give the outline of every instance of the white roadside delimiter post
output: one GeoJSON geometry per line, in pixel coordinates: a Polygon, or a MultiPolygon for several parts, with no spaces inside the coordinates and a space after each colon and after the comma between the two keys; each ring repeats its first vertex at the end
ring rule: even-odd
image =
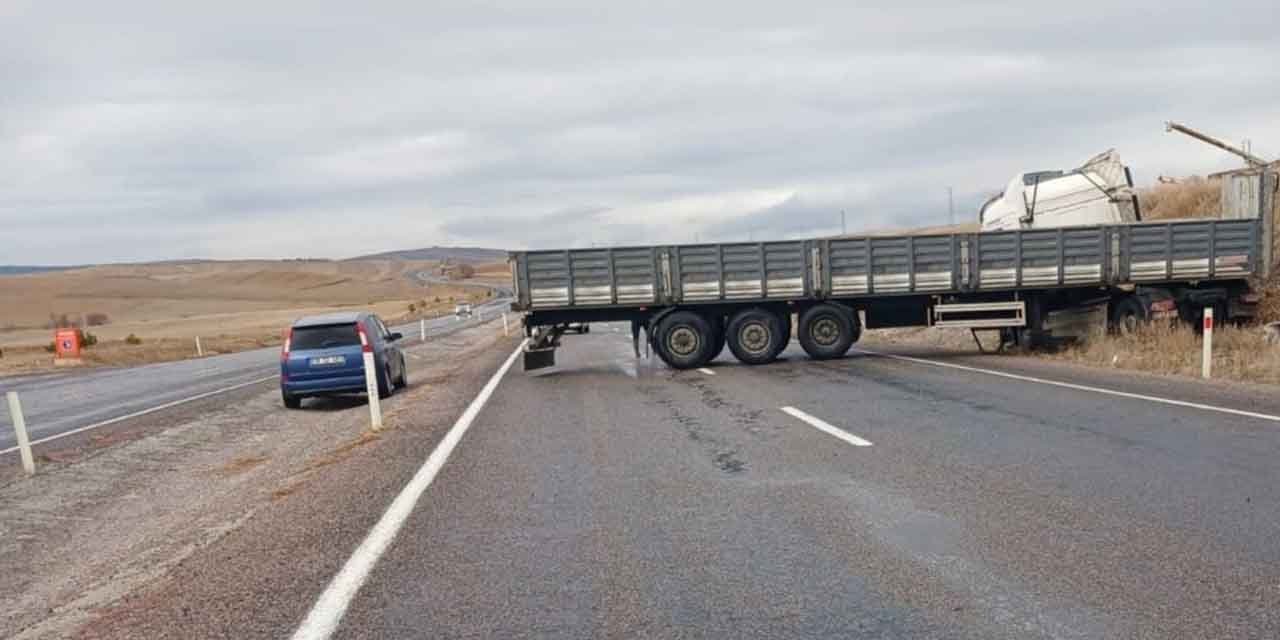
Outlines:
{"type": "MultiPolygon", "coordinates": [[[[371,342],[363,324],[358,321],[357,326],[362,348],[362,357],[366,383],[366,388],[371,418],[371,430],[376,431],[382,430],[382,417],[380,409],[380,399],[378,391],[376,363],[372,349],[371,342]]],[[[392,384],[389,379],[387,384],[392,384]]]]}
{"type": "Polygon", "coordinates": [[[29,475],[35,474],[34,461],[26,428],[25,421],[17,392],[10,391],[6,393],[10,413],[16,437],[22,465],[25,472],[29,475]]]}
{"type": "Polygon", "coordinates": [[[1203,314],[1203,328],[1202,377],[1206,379],[1211,378],[1213,328],[1214,322],[1213,307],[1205,307],[1203,314]]]}

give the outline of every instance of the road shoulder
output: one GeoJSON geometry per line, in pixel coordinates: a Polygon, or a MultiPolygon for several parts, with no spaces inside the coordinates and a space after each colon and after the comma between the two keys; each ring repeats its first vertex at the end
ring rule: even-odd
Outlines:
{"type": "Polygon", "coordinates": [[[311,409],[292,413],[281,408],[275,388],[236,398],[236,403],[176,422],[161,431],[102,451],[91,457],[0,489],[0,574],[18,577],[0,586],[0,636],[19,638],[106,637],[273,637],[301,617],[324,584],[403,483],[450,424],[513,341],[492,325],[462,331],[408,349],[411,388],[383,404],[388,429],[378,434],[367,433],[368,415],[362,400],[315,401],[311,409]]]}

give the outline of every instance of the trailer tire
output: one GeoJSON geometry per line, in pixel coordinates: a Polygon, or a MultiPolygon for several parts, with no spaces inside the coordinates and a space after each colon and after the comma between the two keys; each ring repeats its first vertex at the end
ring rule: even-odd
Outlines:
{"type": "Polygon", "coordinates": [[[789,340],[789,319],[769,310],[756,307],[740,311],[731,318],[727,327],[727,342],[731,351],[737,359],[745,364],[754,365],[763,364],[773,361],[784,348],[789,340]]]}
{"type": "Polygon", "coordinates": [[[667,365],[675,369],[688,369],[702,366],[713,357],[712,349],[714,345],[715,333],[711,323],[701,315],[690,311],[677,311],[663,318],[657,328],[655,346],[659,356],[667,365]]]}
{"type": "Polygon", "coordinates": [[[815,360],[823,360],[841,357],[846,354],[860,333],[856,317],[848,308],[833,304],[824,303],[811,307],[801,314],[799,321],[799,342],[806,353],[815,360]]]}
{"type": "Polygon", "coordinates": [[[712,349],[706,362],[714,361],[723,351],[726,345],[727,337],[727,331],[723,317],[718,316],[711,319],[712,329],[714,333],[714,339],[712,345],[712,349]]]}
{"type": "Polygon", "coordinates": [[[1129,335],[1135,332],[1148,318],[1147,308],[1134,296],[1127,296],[1112,304],[1110,328],[1113,332],[1120,335],[1129,335]]]}
{"type": "Polygon", "coordinates": [[[790,309],[783,309],[778,312],[779,321],[782,327],[781,337],[773,358],[775,358],[783,352],[792,340],[793,330],[792,314],[790,309]]]}
{"type": "MultiPolygon", "coordinates": [[[[1209,306],[1213,308],[1214,323],[1215,327],[1220,327],[1229,324],[1230,320],[1227,316],[1228,314],[1228,305],[1224,302],[1216,302],[1209,306]]],[[[1198,307],[1193,310],[1193,318],[1191,325],[1193,332],[1197,335],[1203,335],[1204,307],[1198,307]]]]}

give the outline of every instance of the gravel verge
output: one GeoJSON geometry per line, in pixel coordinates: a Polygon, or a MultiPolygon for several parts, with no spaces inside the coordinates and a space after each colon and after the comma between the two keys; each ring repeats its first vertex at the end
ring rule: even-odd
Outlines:
{"type": "Polygon", "coordinates": [[[407,348],[411,387],[383,403],[386,430],[368,433],[368,413],[362,398],[311,400],[301,412],[281,408],[276,386],[268,384],[203,411],[174,417],[174,423],[136,438],[96,444],[91,455],[70,455],[33,478],[0,485],[0,616],[0,636],[13,638],[204,637],[277,637],[287,635],[407,478],[411,476],[517,339],[503,337],[500,327],[488,324],[407,348]]]}

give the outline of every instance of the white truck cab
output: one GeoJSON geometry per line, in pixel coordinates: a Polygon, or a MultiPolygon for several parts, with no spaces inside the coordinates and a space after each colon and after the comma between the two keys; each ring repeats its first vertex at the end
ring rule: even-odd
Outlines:
{"type": "Polygon", "coordinates": [[[1109,150],[1094,157],[1076,169],[1027,172],[1015,175],[1003,192],[987,201],[980,210],[979,218],[982,231],[1053,228],[1088,225],[1133,223],[1141,219],[1130,172],[1120,161],[1115,150],[1109,150]]]}

